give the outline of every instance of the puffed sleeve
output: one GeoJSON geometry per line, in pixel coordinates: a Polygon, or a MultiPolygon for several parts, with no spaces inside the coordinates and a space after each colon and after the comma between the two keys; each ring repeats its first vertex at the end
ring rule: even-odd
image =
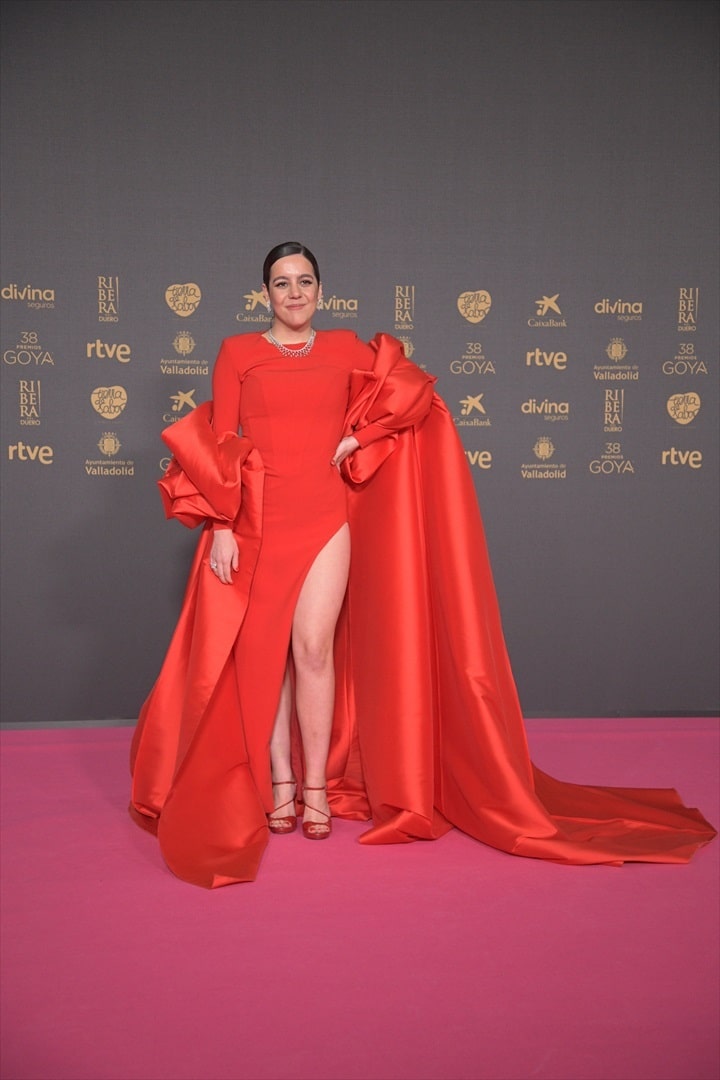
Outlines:
{"type": "Polygon", "coordinates": [[[167,516],[176,518],[191,528],[209,521],[219,528],[231,528],[236,520],[244,497],[242,489],[249,472],[261,477],[263,472],[261,459],[248,439],[235,436],[230,433],[217,438],[212,426],[212,403],[208,401],[201,404],[162,432],[162,439],[171,451],[172,458],[163,478],[158,482],[167,516]]]}
{"type": "Polygon", "coordinates": [[[344,459],[340,466],[342,476],[352,484],[360,484],[369,479],[393,452],[402,433],[423,421],[432,408],[435,378],[420,369],[406,358],[400,341],[383,333],[376,335],[368,347],[373,364],[352,370],[349,405],[345,419],[344,434],[355,436],[359,444],[358,449],[344,459]]]}
{"type": "Polygon", "coordinates": [[[405,357],[401,343],[389,334],[377,334],[369,346],[363,345],[362,368],[359,364],[352,379],[348,422],[351,432],[357,439],[361,448],[419,422],[429,411],[433,399],[435,378],[422,370],[405,357]]]}

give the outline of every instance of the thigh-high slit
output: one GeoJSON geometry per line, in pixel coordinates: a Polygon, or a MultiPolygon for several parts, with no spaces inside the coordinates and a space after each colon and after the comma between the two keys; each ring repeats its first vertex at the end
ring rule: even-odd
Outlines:
{"type": "Polygon", "coordinates": [[[269,748],[290,648],[293,621],[298,599],[310,570],[347,522],[340,522],[326,537],[319,547],[301,551],[302,558],[289,558],[287,547],[280,547],[276,553],[264,547],[252,585],[252,600],[233,651],[241,722],[244,732],[250,769],[267,813],[273,810],[269,748]]]}

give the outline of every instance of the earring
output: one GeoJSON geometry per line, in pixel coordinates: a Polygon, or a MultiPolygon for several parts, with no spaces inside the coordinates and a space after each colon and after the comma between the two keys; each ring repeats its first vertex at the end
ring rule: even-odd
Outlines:
{"type": "Polygon", "coordinates": [[[274,314],[274,312],[271,304],[269,300],[268,300],[266,304],[267,309],[268,317],[273,318],[274,314]]]}
{"type": "Polygon", "coordinates": [[[318,311],[323,310],[323,301],[321,296],[318,296],[318,297],[316,306],[318,311]]]}

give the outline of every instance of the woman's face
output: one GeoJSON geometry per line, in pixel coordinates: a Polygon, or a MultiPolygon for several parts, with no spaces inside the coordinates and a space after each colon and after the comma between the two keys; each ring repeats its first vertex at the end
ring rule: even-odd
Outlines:
{"type": "Polygon", "coordinates": [[[271,267],[268,286],[263,286],[263,291],[270,302],[274,311],[275,322],[296,333],[308,328],[317,309],[318,300],[321,295],[321,286],[314,273],[311,262],[301,255],[290,255],[276,261],[271,267]]]}

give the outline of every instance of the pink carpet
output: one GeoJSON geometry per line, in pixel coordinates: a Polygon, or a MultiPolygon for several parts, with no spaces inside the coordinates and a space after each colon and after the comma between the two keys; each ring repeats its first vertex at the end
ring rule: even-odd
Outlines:
{"type": "MultiPolygon", "coordinates": [[[[717,839],[686,866],[567,867],[516,858],[494,851],[455,831],[438,842],[379,848],[356,844],[362,824],[336,822],[330,842],[308,843],[300,833],[272,839],[258,882],[207,892],[174,880],[162,863],[155,839],[139,830],[127,816],[129,727],[3,732],[3,1079],[12,1080],[440,1080],[718,1080],[718,870],[720,843],[717,839]]],[[[569,781],[676,787],[685,801],[718,823],[717,724],[710,719],[528,721],[533,756],[540,767],[569,781]]]]}

